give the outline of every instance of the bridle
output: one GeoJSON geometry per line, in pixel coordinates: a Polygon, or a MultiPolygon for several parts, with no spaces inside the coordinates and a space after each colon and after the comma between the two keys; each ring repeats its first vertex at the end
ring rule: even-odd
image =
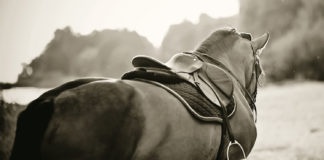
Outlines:
{"type": "Polygon", "coordinates": [[[254,50],[252,46],[251,46],[253,51],[254,61],[253,67],[252,69],[252,73],[251,77],[249,81],[245,86],[247,87],[245,87],[248,91],[249,87],[250,89],[254,78],[252,77],[255,77],[254,90],[253,92],[247,92],[249,93],[251,98],[254,101],[252,102],[256,102],[257,91],[258,87],[258,81],[260,74],[261,76],[262,70],[260,66],[259,56],[257,54],[254,50]]]}

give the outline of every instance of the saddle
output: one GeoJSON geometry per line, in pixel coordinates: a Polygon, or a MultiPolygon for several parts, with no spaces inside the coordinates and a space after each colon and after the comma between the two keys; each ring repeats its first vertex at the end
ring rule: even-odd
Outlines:
{"type": "Polygon", "coordinates": [[[167,74],[176,75],[180,78],[192,84],[198,88],[210,101],[219,106],[228,106],[233,100],[233,91],[234,89],[232,80],[229,76],[226,71],[219,67],[215,65],[203,62],[203,61],[193,54],[187,53],[179,53],[175,55],[169,60],[165,64],[151,57],[145,56],[137,56],[133,58],[132,62],[133,66],[140,70],[144,70],[147,72],[163,72],[167,74]]]}
{"type": "MultiPolygon", "coordinates": [[[[224,159],[222,158],[228,156],[228,148],[232,145],[241,145],[235,140],[229,120],[229,116],[230,118],[236,110],[236,106],[234,96],[233,97],[234,87],[233,80],[229,72],[226,71],[216,64],[207,63],[197,55],[189,53],[178,53],[165,63],[163,63],[151,57],[143,56],[137,56],[132,61],[133,66],[141,73],[145,72],[143,76],[138,74],[139,73],[131,74],[137,71],[126,73],[123,77],[127,79],[141,78],[148,79],[147,82],[161,87],[167,90],[171,89],[170,93],[177,97],[189,110],[194,116],[200,120],[214,122],[218,122],[222,123],[222,131],[221,146],[219,151],[217,154],[217,159],[224,159]],[[199,100],[208,99],[208,101],[217,106],[216,109],[214,106],[207,103],[190,103],[190,99],[186,98],[188,91],[182,91],[168,84],[165,86],[162,84],[154,82],[161,82],[179,81],[179,79],[189,84],[199,91],[203,96],[198,98],[199,100]],[[206,108],[206,104],[215,108],[206,108]],[[220,116],[214,113],[220,110],[220,116]],[[178,93],[173,93],[172,89],[177,92],[178,93]],[[149,80],[153,77],[153,81],[149,80]],[[212,114],[204,114],[206,112],[212,114]]],[[[190,90],[188,94],[193,94],[192,90],[190,90]]],[[[242,153],[245,155],[244,151],[241,146],[242,153]]],[[[186,83],[179,83],[183,85],[186,83]]]]}

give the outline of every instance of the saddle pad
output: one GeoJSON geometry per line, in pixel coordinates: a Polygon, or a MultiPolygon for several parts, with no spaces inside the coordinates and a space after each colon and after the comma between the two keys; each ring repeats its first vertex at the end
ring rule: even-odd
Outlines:
{"type": "MultiPolygon", "coordinates": [[[[222,112],[220,107],[214,104],[206,97],[201,93],[199,89],[198,89],[190,83],[180,78],[175,75],[169,75],[156,73],[152,73],[139,70],[135,70],[137,71],[132,71],[125,74],[121,79],[127,79],[131,80],[132,79],[139,80],[143,79],[145,80],[157,82],[162,85],[172,90],[182,97],[189,105],[189,112],[193,114],[193,116],[203,121],[209,121],[217,122],[221,123],[223,118],[222,117],[222,112]],[[199,114],[197,115],[194,114],[199,114]]],[[[235,104],[228,105],[228,117],[233,112],[235,108],[235,104]]]]}

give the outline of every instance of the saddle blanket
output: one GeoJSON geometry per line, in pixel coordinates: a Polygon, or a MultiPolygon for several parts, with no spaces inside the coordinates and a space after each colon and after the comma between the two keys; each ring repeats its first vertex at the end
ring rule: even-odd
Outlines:
{"type": "MultiPolygon", "coordinates": [[[[173,90],[172,94],[178,98],[178,99],[183,100],[188,104],[186,107],[192,115],[202,121],[217,122],[222,123],[223,116],[222,111],[220,107],[213,103],[206,97],[202,94],[200,90],[192,84],[178,77],[177,75],[167,74],[156,72],[148,72],[140,70],[135,70],[124,74],[121,79],[136,80],[143,81],[163,88],[167,90],[173,90]]],[[[235,104],[231,104],[227,107],[228,111],[227,113],[232,113],[235,108],[235,104]]]]}

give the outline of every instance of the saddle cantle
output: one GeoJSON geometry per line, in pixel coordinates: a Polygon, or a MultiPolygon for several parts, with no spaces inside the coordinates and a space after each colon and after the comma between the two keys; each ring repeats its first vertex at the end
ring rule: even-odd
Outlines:
{"type": "Polygon", "coordinates": [[[132,61],[132,65],[137,68],[157,68],[161,69],[170,70],[170,68],[161,62],[160,61],[148,56],[140,55],[142,56],[135,56],[132,61]]]}
{"type": "MultiPolygon", "coordinates": [[[[228,106],[233,105],[234,101],[233,94],[234,89],[232,80],[225,71],[221,68],[215,65],[203,62],[203,61],[193,54],[187,53],[178,53],[165,63],[159,61],[151,57],[143,56],[136,56],[132,61],[133,66],[138,70],[143,72],[134,72],[126,73],[123,77],[123,79],[135,79],[133,78],[147,79],[160,82],[166,82],[161,79],[180,79],[187,82],[192,84],[197,89],[211,102],[218,106],[228,106]],[[156,79],[152,78],[152,76],[163,75],[156,79]]],[[[235,109],[232,110],[232,112],[228,113],[228,116],[232,115],[235,109]]]]}
{"type": "Polygon", "coordinates": [[[180,53],[175,55],[170,59],[170,60],[165,63],[159,61],[151,57],[145,56],[137,56],[133,58],[132,63],[134,67],[143,68],[153,68],[158,69],[156,68],[170,70],[176,73],[191,73],[201,68],[203,64],[203,63],[196,58],[189,54],[180,53]]]}

